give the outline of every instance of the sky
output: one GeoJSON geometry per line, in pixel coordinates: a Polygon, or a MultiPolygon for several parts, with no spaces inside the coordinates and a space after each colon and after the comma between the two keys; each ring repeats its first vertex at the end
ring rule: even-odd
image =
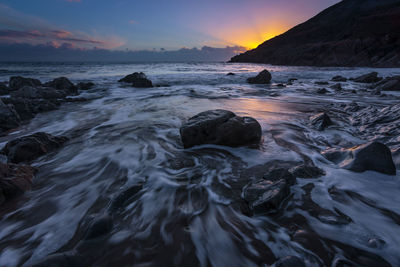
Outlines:
{"type": "Polygon", "coordinates": [[[38,45],[66,49],[100,49],[126,51],[133,50],[169,51],[196,47],[200,49],[204,46],[218,48],[235,47],[243,50],[254,48],[264,41],[282,33],[294,26],[310,18],[326,8],[340,1],[337,0],[155,0],[0,0],[0,45],[9,45],[22,44],[34,46],[38,45]]]}

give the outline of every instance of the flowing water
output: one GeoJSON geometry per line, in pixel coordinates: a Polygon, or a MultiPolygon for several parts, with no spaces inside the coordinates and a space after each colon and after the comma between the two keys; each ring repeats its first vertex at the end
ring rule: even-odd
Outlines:
{"type": "MultiPolygon", "coordinates": [[[[287,255],[299,256],[310,266],[352,266],[351,262],[363,266],[400,266],[400,174],[390,176],[371,171],[357,173],[341,169],[324,159],[320,152],[329,147],[346,147],[367,142],[349,124],[340,108],[342,103],[356,102],[379,107],[399,103],[399,95],[377,96],[350,93],[352,89],[361,90],[365,85],[346,83],[341,94],[315,95],[315,81],[329,80],[336,75],[351,77],[366,73],[372,69],[347,68],[280,67],[244,64],[203,63],[149,64],[1,63],[0,68],[0,81],[15,75],[38,78],[44,81],[63,75],[75,82],[90,80],[97,86],[81,95],[93,99],[83,103],[65,103],[58,110],[39,114],[30,122],[0,140],[2,145],[10,139],[40,131],[69,137],[70,141],[61,149],[36,160],[31,164],[39,168],[32,190],[0,207],[0,266],[28,266],[50,254],[71,251],[93,266],[266,266],[287,255]],[[258,119],[263,129],[263,143],[258,149],[244,147],[236,148],[208,145],[183,150],[178,129],[190,117],[209,109],[225,109],[258,119]],[[265,215],[249,216],[243,211],[242,188],[257,176],[255,169],[272,164],[296,164],[305,160],[310,161],[327,172],[325,176],[314,179],[299,179],[278,213],[265,215]],[[82,240],[92,219],[107,213],[112,217],[113,229],[102,237],[88,241],[82,240]],[[117,82],[122,76],[137,71],[143,71],[158,87],[147,89],[132,88],[117,82]],[[324,110],[330,110],[337,124],[320,133],[309,126],[309,117],[324,110]],[[249,85],[244,81],[264,68],[272,71],[273,83],[267,86],[249,85]],[[112,201],[127,189],[139,184],[143,185],[140,191],[119,209],[113,209],[112,201]],[[283,88],[276,86],[290,78],[298,78],[293,84],[283,88]],[[236,76],[227,76],[227,72],[235,72],[236,76]]],[[[400,75],[400,69],[378,69],[381,76],[400,75]]],[[[390,147],[394,152],[400,145],[398,138],[390,147]]]]}

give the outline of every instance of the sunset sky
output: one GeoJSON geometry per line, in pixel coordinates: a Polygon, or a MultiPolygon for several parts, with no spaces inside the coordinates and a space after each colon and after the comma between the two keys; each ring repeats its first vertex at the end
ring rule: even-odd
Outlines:
{"type": "Polygon", "coordinates": [[[340,1],[337,0],[196,0],[75,0],[0,0],[0,43],[6,44],[19,43],[51,45],[55,47],[99,48],[125,50],[162,49],[172,50],[184,47],[201,47],[205,45],[214,47],[241,46],[248,48],[254,48],[263,41],[282,33],[291,27],[306,20],[326,8],[340,1]]]}

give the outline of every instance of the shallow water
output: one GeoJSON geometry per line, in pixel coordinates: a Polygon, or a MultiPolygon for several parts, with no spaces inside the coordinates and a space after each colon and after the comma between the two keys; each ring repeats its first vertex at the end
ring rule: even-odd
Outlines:
{"type": "MultiPolygon", "coordinates": [[[[282,67],[246,64],[200,63],[152,64],[48,63],[0,63],[0,82],[14,75],[39,78],[44,81],[64,75],[74,82],[90,80],[96,84],[95,88],[82,94],[94,100],[84,103],[65,103],[59,110],[40,114],[28,124],[0,139],[1,144],[15,137],[40,131],[72,138],[62,149],[34,161],[33,165],[39,168],[32,190],[0,208],[0,266],[26,266],[56,252],[74,251],[94,266],[243,266],[271,265],[279,258],[289,255],[296,255],[304,259],[309,266],[339,266],[344,259],[365,266],[399,266],[400,228],[400,174],[389,176],[374,172],[356,173],[340,169],[323,158],[320,152],[328,147],[347,147],[365,142],[368,137],[358,135],[340,114],[340,103],[349,103],[354,100],[361,104],[382,107],[399,102],[399,95],[393,93],[383,97],[349,91],[364,89],[365,85],[346,83],[341,94],[315,95],[315,81],[329,80],[336,75],[352,77],[372,71],[366,68],[334,68],[282,67]],[[242,209],[241,190],[249,181],[244,174],[261,165],[283,162],[297,163],[305,160],[312,161],[327,172],[325,176],[315,179],[297,179],[297,184],[290,189],[292,193],[277,214],[249,216],[242,209]],[[180,141],[179,128],[188,118],[200,112],[216,108],[228,109],[239,115],[252,116],[260,122],[263,130],[263,142],[259,149],[226,147],[207,145],[184,150],[180,141]],[[81,241],[92,218],[110,212],[114,221],[112,231],[100,239],[89,241],[81,241]],[[137,89],[117,83],[118,78],[136,71],[144,71],[154,84],[169,85],[148,89],[137,89]],[[312,130],[307,119],[312,115],[323,110],[330,110],[337,124],[323,132],[312,130]],[[143,183],[143,189],[121,209],[110,210],[110,202],[123,191],[139,183],[143,183]],[[245,79],[264,69],[272,70],[273,84],[266,86],[247,85],[245,79]],[[290,78],[298,78],[292,85],[280,89],[275,84],[285,82],[290,78]],[[229,72],[235,72],[236,76],[225,76],[229,72]]],[[[381,76],[400,75],[400,69],[377,69],[381,76]]],[[[391,142],[391,150],[399,149],[400,143],[391,142]]]]}

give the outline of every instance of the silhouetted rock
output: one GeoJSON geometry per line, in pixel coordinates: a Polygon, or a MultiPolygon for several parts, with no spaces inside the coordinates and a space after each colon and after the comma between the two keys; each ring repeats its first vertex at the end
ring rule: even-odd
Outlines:
{"type": "Polygon", "coordinates": [[[260,143],[262,134],[260,124],[254,119],[250,117],[241,117],[237,116],[232,112],[224,110],[211,110],[200,113],[191,118],[180,128],[180,132],[183,145],[187,148],[197,145],[206,144],[213,144],[229,146],[233,147],[260,143]]]}
{"type": "Polygon", "coordinates": [[[17,113],[14,108],[14,106],[10,104],[8,105],[4,104],[2,100],[0,100],[0,133],[4,131],[7,131],[17,127],[20,125],[20,119],[17,113]]]}
{"type": "Polygon", "coordinates": [[[5,95],[9,94],[9,90],[11,90],[4,84],[0,83],[0,95],[5,95]]]}
{"type": "Polygon", "coordinates": [[[253,77],[247,79],[247,82],[251,84],[266,84],[270,83],[270,82],[272,78],[271,73],[267,70],[262,70],[257,76],[253,77]]]}
{"type": "Polygon", "coordinates": [[[313,127],[318,130],[321,131],[325,129],[327,127],[333,124],[329,116],[325,113],[320,113],[316,115],[315,115],[310,118],[310,121],[313,127]]]}
{"type": "Polygon", "coordinates": [[[41,86],[41,82],[39,80],[31,78],[26,78],[19,76],[11,76],[9,82],[9,88],[12,90],[17,90],[25,86],[33,86],[31,87],[41,86]]]}
{"type": "Polygon", "coordinates": [[[89,228],[86,234],[85,238],[86,240],[93,239],[94,239],[103,235],[111,231],[113,225],[112,218],[108,215],[106,214],[94,219],[89,228]]]}
{"type": "Polygon", "coordinates": [[[324,88],[321,88],[317,89],[316,93],[319,94],[325,94],[329,92],[329,91],[324,88]]]}
{"type": "Polygon", "coordinates": [[[374,83],[378,82],[383,79],[380,77],[378,77],[378,73],[376,72],[372,72],[364,75],[362,75],[353,79],[354,82],[361,83],[374,83]]]}
{"type": "Polygon", "coordinates": [[[335,84],[331,86],[330,87],[330,88],[335,90],[336,91],[341,91],[342,89],[342,87],[340,83],[336,83],[338,84],[335,84]]]}
{"type": "Polygon", "coordinates": [[[241,62],[264,63],[277,65],[318,66],[361,66],[400,67],[400,31],[400,2],[396,0],[344,0],[332,6],[305,22],[298,25],[284,33],[261,44],[256,48],[232,58],[230,62],[241,62]]]}
{"type": "Polygon", "coordinates": [[[29,166],[24,165],[8,164],[0,163],[0,205],[6,201],[22,193],[31,189],[32,181],[36,172],[37,172],[36,168],[29,166]]]}
{"type": "Polygon", "coordinates": [[[61,99],[65,97],[66,96],[66,92],[65,91],[53,89],[53,88],[24,86],[24,87],[21,88],[17,90],[10,93],[11,97],[16,98],[41,99],[39,98],[48,99],[61,99]]]}
{"type": "Polygon", "coordinates": [[[149,88],[153,87],[152,83],[146,76],[143,72],[136,72],[132,74],[130,74],[119,80],[119,82],[131,83],[133,87],[142,88],[149,88]]]}
{"type": "Polygon", "coordinates": [[[276,267],[306,267],[306,265],[303,260],[298,257],[294,256],[287,256],[277,261],[275,264],[276,267]]]}
{"type": "Polygon", "coordinates": [[[58,137],[42,132],[37,132],[37,133],[27,136],[15,139],[7,143],[1,152],[8,156],[8,162],[14,163],[18,163],[32,160],[37,158],[47,153],[57,149],[61,147],[69,138],[63,137],[58,137]]]}
{"type": "Polygon", "coordinates": [[[284,168],[278,168],[272,170],[264,175],[262,180],[257,181],[252,183],[245,188],[243,194],[245,201],[249,204],[249,208],[256,214],[276,212],[279,208],[282,202],[289,196],[290,192],[290,188],[295,182],[295,177],[289,172],[284,168]]]}
{"type": "Polygon", "coordinates": [[[340,82],[346,82],[347,80],[348,79],[342,76],[338,75],[339,76],[334,76],[331,80],[331,81],[340,82]]]}
{"type": "Polygon", "coordinates": [[[226,75],[229,76],[234,76],[235,74],[231,72],[230,72],[226,75]]]}
{"type": "Polygon", "coordinates": [[[78,89],[81,90],[88,90],[95,86],[96,85],[92,82],[81,82],[77,84],[78,89]]]}
{"type": "Polygon", "coordinates": [[[50,87],[58,90],[62,90],[66,92],[69,95],[73,95],[77,94],[77,87],[70,81],[65,77],[60,77],[44,84],[45,87],[50,87]]]}
{"type": "Polygon", "coordinates": [[[377,142],[372,142],[365,144],[348,149],[330,149],[322,153],[329,160],[337,164],[342,168],[357,172],[363,172],[369,170],[380,172],[385,174],[394,175],[396,174],[396,169],[392,157],[390,149],[385,145],[381,143],[377,142]]]}

